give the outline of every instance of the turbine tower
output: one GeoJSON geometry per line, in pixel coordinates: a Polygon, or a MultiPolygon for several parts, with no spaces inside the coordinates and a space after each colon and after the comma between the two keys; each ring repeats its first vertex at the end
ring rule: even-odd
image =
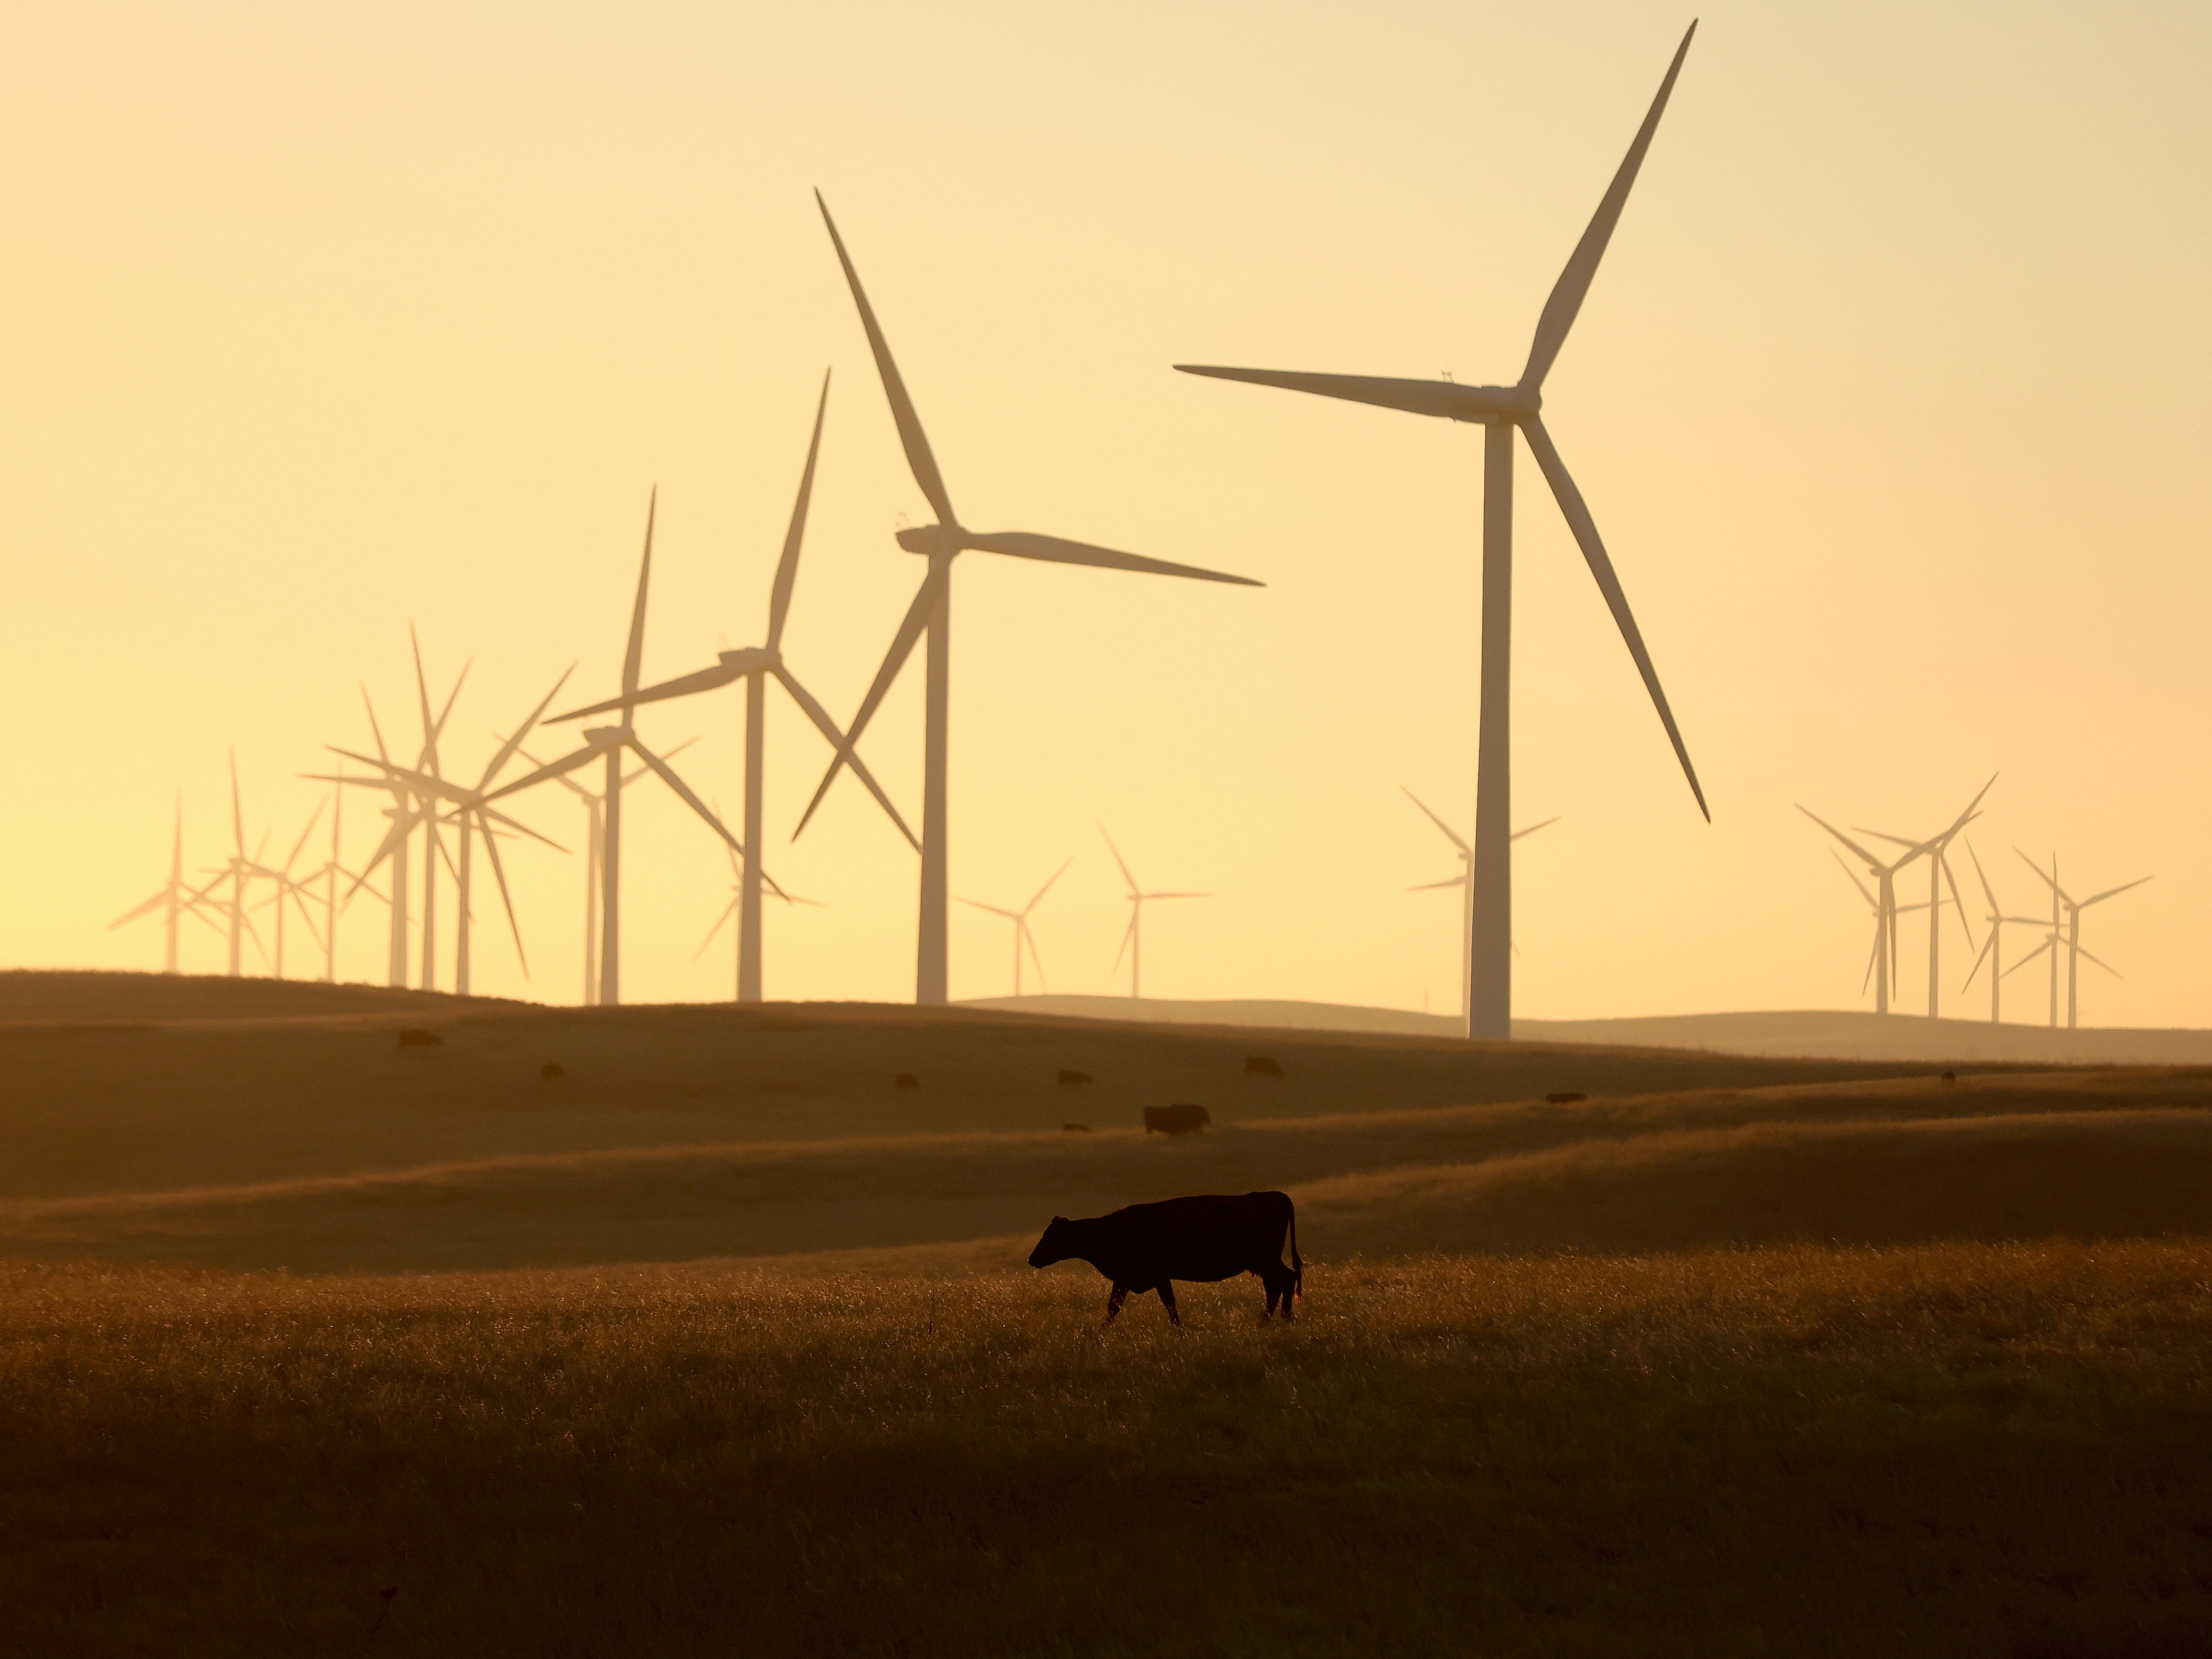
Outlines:
{"type": "Polygon", "coordinates": [[[605,764],[601,844],[601,929],[598,992],[602,1005],[619,1003],[619,896],[623,756],[625,750],[634,753],[731,847],[742,854],[744,848],[664,759],[644,744],[633,728],[630,714],[637,702],[657,500],[657,487],[649,500],[643,550],[622,675],[621,695],[611,706],[620,709],[619,724],[585,730],[585,746],[482,797],[486,805],[603,757],[605,764]]]}
{"type": "Polygon", "coordinates": [[[1711,813],[1656,672],[1594,520],[1540,418],[1542,386],[1583,304],[1668,99],[1695,31],[1694,22],[1684,37],[1642,126],[1540,314],[1528,359],[1517,383],[1506,386],[1177,364],[1182,372],[1304,392],[1485,427],[1481,658],[1475,854],[1472,883],[1473,938],[1469,969],[1468,1037],[1504,1039],[1510,1037],[1510,686],[1513,465],[1516,430],[1525,436],[1634,659],[1703,815],[1711,813]]]}
{"type": "Polygon", "coordinates": [[[1142,906],[1148,902],[1211,896],[1207,892],[1176,891],[1145,892],[1141,890],[1102,824],[1101,831],[1127,885],[1127,896],[1132,907],[1129,923],[1114,962],[1114,969],[1117,970],[1123,955],[1127,955],[1131,966],[1131,999],[1139,997],[1140,932],[1142,906]]]}
{"type": "Polygon", "coordinates": [[[1073,860],[1071,856],[1039,889],[1019,911],[1010,910],[962,897],[959,902],[1013,922],[1013,996],[1023,995],[1023,963],[1024,945],[1036,970],[1041,987],[1046,987],[1046,978],[1034,936],[1029,926],[1029,917],[1073,860]]]}
{"type": "MultiPolygon", "coordinates": [[[[725,847],[732,873],[731,899],[695,954],[695,963],[719,935],[723,927],[734,917],[742,917],[748,888],[748,861],[740,860],[735,850],[725,847]]],[[[759,996],[745,997],[746,963],[742,933],[738,939],[733,975],[738,1001],[759,1000],[759,996]]],[[[815,908],[824,908],[820,901],[793,896],[770,882],[775,896],[792,907],[801,903],[815,908]]],[[[753,963],[757,975],[758,964],[757,956],[753,963]]],[[[756,844],[749,838],[748,846],[756,844]]]]}
{"type": "Polygon", "coordinates": [[[242,811],[234,749],[229,759],[234,811],[234,853],[216,875],[216,883],[228,878],[231,885],[230,899],[217,907],[228,916],[227,975],[233,978],[242,976],[242,946],[244,936],[252,935],[256,949],[266,961],[267,954],[246,913],[246,895],[248,882],[264,872],[258,859],[265,846],[266,836],[251,860],[245,854],[242,811]]]}
{"type": "MultiPolygon", "coordinates": [[[[1893,916],[1885,909],[1883,904],[1843,860],[1831,849],[1838,866],[1868,904],[1875,921],[1875,940],[1862,984],[1862,997],[1888,945],[1889,968],[1893,974],[1895,949],[1893,916]]],[[[1895,908],[1898,915],[1929,909],[1928,903],[1917,902],[1895,908]]]]}
{"type": "Polygon", "coordinates": [[[2002,927],[2007,924],[2037,925],[2041,919],[2006,915],[1983,868],[1979,866],[1978,854],[1968,842],[1968,851],[1990,908],[1985,919],[1990,931],[1962,988],[1970,985],[1985,959],[1992,969],[1990,1021],[1993,1024],[2001,1023],[2001,984],[2003,975],[2010,971],[2002,965],[2001,935],[2002,927]]]}
{"type": "MultiPolygon", "coordinates": [[[[1434,890],[1455,886],[1462,889],[1462,918],[1459,954],[1462,973],[1460,1013],[1463,1019],[1469,1016],[1469,964],[1472,958],[1474,921],[1472,873],[1474,849],[1438,816],[1402,784],[1401,788],[1454,846],[1464,866],[1460,875],[1443,881],[1409,887],[1407,891],[1434,890]]],[[[1513,843],[1559,821],[1559,814],[1513,833],[1509,839],[1513,843]]]]}
{"type": "Polygon", "coordinates": [[[923,632],[927,631],[924,797],[916,990],[917,1003],[939,1006],[948,1001],[948,756],[950,647],[950,581],[953,561],[962,551],[973,550],[1058,563],[1082,565],[1256,586],[1262,585],[1248,579],[1030,532],[976,533],[960,524],[910,398],[836,228],[818,191],[816,196],[868,339],[910,470],[937,518],[934,524],[898,530],[896,538],[902,549],[927,557],[927,571],[841,748],[799,823],[802,831],[923,632]]]}
{"type": "Polygon", "coordinates": [[[1902,847],[1923,848],[1929,860],[1929,901],[1927,908],[1931,916],[1929,965],[1929,1018],[1939,1018],[1940,908],[1940,883],[1948,883],[1968,946],[1974,945],[1954,876],[1948,864],[1948,848],[1978,812],[1978,805],[1996,781],[1995,774],[1946,830],[1924,842],[1859,827],[1859,833],[1902,847]]]}
{"type": "Polygon", "coordinates": [[[110,932],[158,910],[166,913],[165,974],[173,975],[179,972],[179,923],[183,915],[191,914],[220,935],[222,930],[200,907],[214,882],[196,890],[187,886],[184,879],[181,820],[181,792],[177,796],[171,867],[167,882],[155,894],[109,924],[110,932]]]}
{"type": "MultiPolygon", "coordinates": [[[[758,1002],[763,995],[762,900],[763,883],[787,901],[790,897],[765,878],[759,854],[763,832],[767,680],[774,677],[837,752],[839,761],[850,764],[910,843],[920,846],[888,797],[819,702],[797,680],[783,660],[781,643],[794,586],[819,447],[830,379],[825,374],[807,457],[770,594],[766,645],[720,653],[719,665],[638,691],[629,702],[641,704],[703,693],[742,679],[745,682],[745,794],[742,843],[744,848],[738,919],[737,1001],[758,1002]]],[[[624,699],[617,698],[556,717],[555,724],[624,707],[624,699]]]]}
{"type": "Polygon", "coordinates": [[[2062,939],[2067,949],[2067,1030],[2078,1029],[2078,963],[2082,957],[2119,978],[2118,972],[2080,945],[2081,911],[2150,880],[2152,877],[2141,878],[2076,902],[2057,884],[2055,853],[2051,872],[2046,873],[2016,848],[2015,851],[2051,889],[2053,896],[2052,933],[2045,946],[2053,951],[2051,1024],[2057,1027],[2056,949],[2062,939]],[[2062,933],[2059,920],[2059,907],[2063,902],[2067,917],[2062,933]]]}

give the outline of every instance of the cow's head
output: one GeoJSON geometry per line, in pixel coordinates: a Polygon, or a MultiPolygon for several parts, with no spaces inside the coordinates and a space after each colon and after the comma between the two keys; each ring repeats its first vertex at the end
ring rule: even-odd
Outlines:
{"type": "Polygon", "coordinates": [[[1069,1258],[1070,1254],[1066,1238],[1069,1224],[1066,1217],[1054,1216],[1028,1259],[1031,1267],[1041,1268],[1069,1258]]]}

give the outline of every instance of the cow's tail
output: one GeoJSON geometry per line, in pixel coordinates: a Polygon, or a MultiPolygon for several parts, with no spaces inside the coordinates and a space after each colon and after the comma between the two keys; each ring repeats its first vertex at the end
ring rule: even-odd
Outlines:
{"type": "Polygon", "coordinates": [[[1296,1220],[1295,1204],[1293,1200],[1291,1204],[1291,1211],[1289,1231],[1292,1268],[1294,1275],[1293,1294],[1296,1300],[1303,1300],[1303,1262],[1298,1252],[1296,1239],[1296,1220]]]}

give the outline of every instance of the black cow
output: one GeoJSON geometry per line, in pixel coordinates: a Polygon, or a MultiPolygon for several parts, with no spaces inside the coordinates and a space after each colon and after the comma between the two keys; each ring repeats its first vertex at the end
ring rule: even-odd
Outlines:
{"type": "Polygon", "coordinates": [[[1293,1299],[1302,1298],[1303,1264],[1297,1248],[1294,1204],[1284,1192],[1269,1191],[1236,1195],[1201,1195],[1131,1206],[1102,1217],[1078,1219],[1055,1216],[1028,1260],[1034,1268],[1071,1259],[1087,1261],[1112,1282],[1107,1321],[1110,1324],[1131,1291],[1157,1291],[1172,1323],[1180,1323],[1170,1281],[1217,1282],[1249,1272],[1261,1276],[1267,1290],[1267,1317],[1273,1317],[1279,1301],[1285,1320],[1294,1317],[1293,1299]],[[1287,1235],[1291,1266],[1285,1267],[1280,1257],[1287,1235]]]}

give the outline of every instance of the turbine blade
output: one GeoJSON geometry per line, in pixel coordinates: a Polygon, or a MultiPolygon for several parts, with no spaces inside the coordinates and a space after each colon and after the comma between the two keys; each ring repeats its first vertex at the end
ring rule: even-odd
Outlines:
{"type": "Polygon", "coordinates": [[[388,753],[365,684],[361,684],[360,688],[380,757],[388,759],[388,753]]]}
{"type": "Polygon", "coordinates": [[[1535,833],[1542,829],[1561,821],[1563,814],[1510,833],[1510,841],[1516,842],[1535,833]]]}
{"type": "MultiPolygon", "coordinates": [[[[511,896],[495,837],[486,824],[483,837],[517,950],[519,961],[526,981],[530,977],[526,952],[511,896]]],[[[488,815],[479,812],[479,819],[496,815],[488,815]]]]}
{"type": "Polygon", "coordinates": [[[1569,332],[1594,278],[1668,101],[1697,27],[1694,21],[1683,38],[1649,112],[1589,224],[1558,280],[1540,317],[1520,385],[1531,389],[1540,387],[1569,332]]]}
{"type": "Polygon", "coordinates": [[[628,744],[678,797],[732,847],[743,853],[743,845],[728,830],[715,814],[690,788],[665,763],[633,738],[628,744]]]}
{"type": "Polygon", "coordinates": [[[1862,985],[1862,997],[1865,994],[1880,957],[1887,931],[1883,919],[1878,915],[1873,949],[1870,952],[1862,985]]]}
{"type": "Polygon", "coordinates": [[[1832,855],[1865,901],[1870,907],[1878,908],[1878,902],[1874,893],[1869,890],[1856,872],[1831,848],[1832,855]]]}
{"type": "Polygon", "coordinates": [[[1416,885],[1402,890],[1408,892],[1455,888],[1464,886],[1468,879],[1465,873],[1445,880],[1416,885]]]}
{"type": "Polygon", "coordinates": [[[2057,891],[2057,884],[2053,875],[2048,874],[2023,852],[2015,846],[2014,851],[2047,885],[2057,891]]]}
{"type": "Polygon", "coordinates": [[[650,567],[657,506],[657,483],[649,495],[648,515],[639,577],[624,660],[622,682],[623,702],[626,705],[635,701],[641,667],[650,567]]]}
{"type": "Polygon", "coordinates": [[[698,960],[713,943],[724,927],[738,911],[739,901],[733,898],[725,908],[696,952],[694,961],[698,960]]]}
{"type": "Polygon", "coordinates": [[[2074,908],[2084,908],[2142,884],[2154,878],[2147,876],[2112,889],[2107,890],[2081,902],[2074,908]]]}
{"type": "Polygon", "coordinates": [[[1133,902],[1128,926],[1125,932],[1109,974],[1117,971],[1121,962],[1127,951],[1129,945],[1136,933],[1138,910],[1133,902]]]}
{"type": "Polygon", "coordinates": [[[1704,816],[1710,821],[1711,816],[1686,750],[1623,591],[1584,502],[1540,420],[1531,415],[1522,424],[1522,430],[1602,592],[1639,671],[1704,816]]]}
{"type": "Polygon", "coordinates": [[[1966,978],[1961,982],[1960,988],[1961,993],[1971,987],[1984,962],[1989,960],[1998,935],[1994,928],[1986,938],[1966,978]]]}
{"type": "Polygon", "coordinates": [[[772,672],[837,753],[840,760],[854,768],[855,774],[915,849],[920,851],[920,842],[854,748],[826,711],[788,671],[779,665],[772,672]]]}
{"type": "Polygon", "coordinates": [[[417,762],[418,768],[429,764],[434,755],[436,739],[434,730],[434,723],[416,627],[410,619],[409,628],[415,675],[417,684],[421,724],[423,735],[422,748],[417,762]]]}
{"type": "Polygon", "coordinates": [[[830,380],[830,371],[825,370],[812,435],[784,547],[775,576],[771,595],[767,647],[770,652],[778,651],[793,592],[815,474],[830,380]]]}
{"type": "Polygon", "coordinates": [[[1099,828],[1124,878],[1133,899],[1137,897],[1139,890],[1132,873],[1102,823],[1099,828]]]}
{"type": "Polygon", "coordinates": [[[2123,975],[2097,957],[2085,947],[2074,946],[2080,955],[2117,978],[2124,978],[2123,975]]]}
{"type": "Polygon", "coordinates": [[[1158,900],[1187,899],[1216,896],[1210,892],[1186,891],[1147,892],[1141,896],[1147,902],[1158,900]]]}
{"type": "Polygon", "coordinates": [[[1236,585],[1264,586],[1254,579],[1133,555],[1046,535],[1017,532],[969,535],[962,544],[965,548],[1031,560],[1174,576],[1236,585]]]}
{"type": "Polygon", "coordinates": [[[163,907],[170,897],[171,889],[166,885],[149,898],[108,924],[109,930],[113,930],[163,907]]]}
{"type": "Polygon", "coordinates": [[[843,765],[845,754],[854,749],[907,659],[933,611],[939,584],[944,578],[944,566],[934,561],[898,630],[849,730],[793,833],[793,840],[805,829],[843,765]]]}
{"type": "Polygon", "coordinates": [[[234,748],[229,754],[230,775],[234,805],[234,823],[235,849],[239,857],[244,857],[242,812],[234,751],[234,748]]]}
{"type": "Polygon", "coordinates": [[[327,802],[319,799],[314,811],[283,867],[283,871],[287,878],[304,848],[308,837],[313,832],[327,802]]]}
{"type": "Polygon", "coordinates": [[[1073,854],[1037,890],[1020,914],[1026,927],[1026,918],[1036,907],[1042,899],[1073,862],[1073,854]]]}
{"type": "Polygon", "coordinates": [[[1993,889],[1978,861],[1978,856],[1969,840],[1967,847],[1993,920],[2001,915],[2001,908],[1994,895],[1993,889]]]}
{"type": "Polygon", "coordinates": [[[2046,938],[2043,944],[2004,970],[1999,977],[2008,977],[2014,973],[2051,949],[2055,940],[2046,938]]]}
{"type": "Polygon", "coordinates": [[[489,792],[482,797],[482,803],[486,804],[527,788],[538,782],[563,775],[601,756],[605,751],[596,744],[574,751],[558,761],[540,766],[532,772],[489,792]]]}
{"type": "Polygon", "coordinates": [[[1829,833],[1837,840],[1870,866],[1879,865],[1880,861],[1835,828],[1799,804],[1798,810],[1829,833]]]}
{"type": "Polygon", "coordinates": [[[921,425],[872,307],[819,189],[816,190],[817,201],[856,304],[911,471],[942,526],[956,525],[957,520],[921,425]]]}
{"type": "Polygon", "coordinates": [[[1510,388],[1465,386],[1451,381],[1281,371],[1176,363],[1176,371],[1200,376],[1296,391],[1425,416],[1478,423],[1528,412],[1529,402],[1510,388]]]}
{"type": "Polygon", "coordinates": [[[1019,921],[1021,918],[1018,913],[955,895],[954,901],[1006,919],[1019,921]]]}
{"type": "Polygon", "coordinates": [[[1401,783],[1401,790],[1463,855],[1472,857],[1472,848],[1438,816],[1401,783]]]}
{"type": "Polygon", "coordinates": [[[746,669],[720,665],[623,696],[619,696],[567,712],[547,721],[548,725],[563,723],[597,714],[696,694],[717,689],[743,677],[746,669]]]}
{"type": "Polygon", "coordinates": [[[481,775],[477,787],[479,793],[489,786],[492,781],[513,757],[527,737],[543,718],[544,711],[574,670],[575,664],[572,663],[562,673],[520,726],[503,743],[481,775]]]}
{"type": "Polygon", "coordinates": [[[1934,855],[1943,878],[1948,886],[1968,945],[1972,945],[1974,941],[1964,904],[1947,856],[1939,849],[1934,855]]]}
{"type": "Polygon", "coordinates": [[[1048,990],[1048,985],[1036,939],[1025,920],[1018,923],[1020,936],[1028,946],[1030,960],[1037,973],[1041,990],[1048,990]]]}

